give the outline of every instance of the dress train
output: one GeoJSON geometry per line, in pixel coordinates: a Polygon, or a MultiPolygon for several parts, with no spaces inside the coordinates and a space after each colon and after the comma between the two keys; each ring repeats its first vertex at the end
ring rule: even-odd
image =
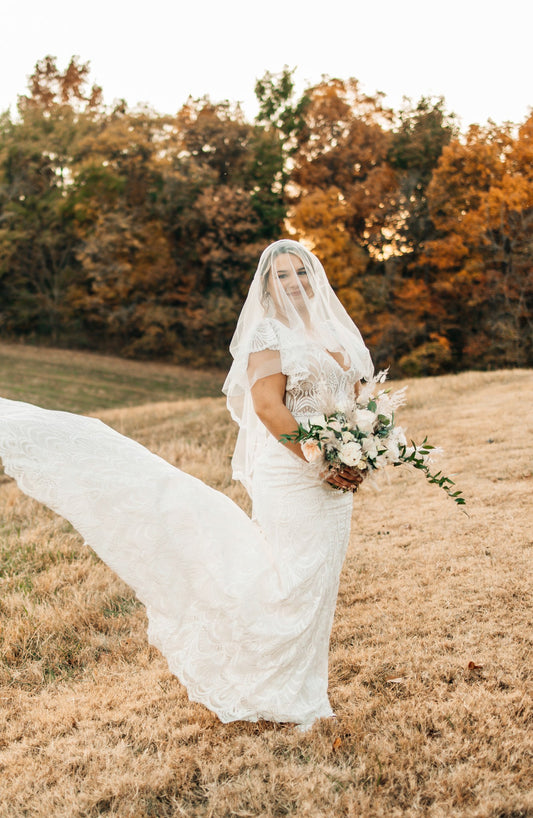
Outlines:
{"type": "Polygon", "coordinates": [[[87,543],[130,586],[145,605],[149,621],[148,638],[166,657],[170,670],[186,686],[190,700],[204,704],[223,721],[264,719],[295,722],[307,726],[318,718],[333,715],[327,695],[328,650],[340,572],[348,542],[352,497],[330,489],[309,472],[306,465],[271,437],[257,463],[254,478],[254,520],[228,498],[95,419],[0,398],[0,453],[6,473],[12,476],[23,491],[70,521],[87,543]]]}

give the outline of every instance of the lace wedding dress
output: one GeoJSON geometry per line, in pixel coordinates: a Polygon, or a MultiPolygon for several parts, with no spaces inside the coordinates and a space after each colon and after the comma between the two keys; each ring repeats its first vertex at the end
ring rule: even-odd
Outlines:
{"type": "MultiPolygon", "coordinates": [[[[255,465],[253,477],[253,520],[226,497],[95,419],[0,399],[0,454],[7,474],[13,476],[22,490],[68,519],[94,551],[132,587],[147,609],[149,641],[163,652],[172,673],[186,686],[190,700],[203,703],[223,721],[264,719],[308,725],[333,713],[328,698],[328,649],[340,573],[349,537],[352,495],[336,491],[320,480],[316,472],[269,435],[255,465]]],[[[287,380],[286,405],[299,421],[321,412],[324,390],[335,400],[352,399],[356,370],[345,371],[329,353],[316,344],[294,344],[289,330],[270,318],[257,329],[253,349],[279,349],[287,380]]]]}

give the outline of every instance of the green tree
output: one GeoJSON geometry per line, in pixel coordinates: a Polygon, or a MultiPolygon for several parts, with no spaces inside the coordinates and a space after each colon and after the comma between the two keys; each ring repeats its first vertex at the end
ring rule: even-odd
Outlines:
{"type": "Polygon", "coordinates": [[[131,355],[169,355],[176,341],[170,319],[160,307],[160,302],[175,285],[176,267],[172,252],[172,241],[161,218],[158,199],[163,188],[165,173],[170,166],[167,152],[176,149],[176,132],[170,118],[160,116],[148,108],[130,111],[120,102],[100,123],[100,128],[86,139],[84,160],[79,166],[71,197],[78,238],[76,257],[83,278],[70,293],[70,300],[87,334],[98,344],[131,355]]]}
{"type": "Polygon", "coordinates": [[[387,225],[385,232],[390,239],[386,250],[389,257],[388,269],[393,273],[388,282],[388,310],[399,319],[389,323],[385,332],[378,340],[378,347],[389,356],[394,356],[405,373],[412,374],[436,374],[453,367],[451,345],[441,329],[446,312],[434,288],[435,270],[423,258],[427,244],[436,238],[437,232],[429,213],[427,189],[444,147],[458,134],[454,115],[446,112],[444,98],[423,98],[415,104],[408,100],[396,116],[388,158],[396,173],[397,187],[384,203],[387,225]]]}
{"type": "Polygon", "coordinates": [[[84,136],[95,127],[99,116],[100,91],[97,87],[87,88],[88,64],[80,64],[74,57],[64,72],[59,71],[54,58],[48,57],[37,64],[29,82],[30,94],[19,98],[19,120],[12,123],[7,115],[2,119],[0,137],[0,277],[2,289],[1,326],[5,332],[50,335],[56,342],[59,338],[61,327],[70,320],[67,294],[72,281],[76,279],[75,251],[77,238],[70,214],[70,191],[84,136]]]}

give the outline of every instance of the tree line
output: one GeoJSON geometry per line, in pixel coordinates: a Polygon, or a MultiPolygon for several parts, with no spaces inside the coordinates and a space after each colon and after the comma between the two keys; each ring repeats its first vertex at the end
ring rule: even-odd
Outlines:
{"type": "Polygon", "coordinates": [[[129,109],[123,101],[105,107],[100,87],[90,84],[89,65],[74,57],[63,71],[51,56],[38,61],[14,118],[7,112],[0,117],[0,336],[204,365],[227,363],[227,347],[262,248],[283,235],[303,240],[321,259],[334,288],[363,333],[378,366],[390,365],[394,374],[419,375],[533,364],[533,112],[521,125],[473,125],[463,134],[442,98],[424,98],[395,112],[385,105],[383,94],[365,95],[356,79],[326,79],[296,95],[291,70],[265,74],[255,85],[259,114],[250,123],[237,104],[190,98],[174,116],[161,115],[147,107],[129,109]]]}

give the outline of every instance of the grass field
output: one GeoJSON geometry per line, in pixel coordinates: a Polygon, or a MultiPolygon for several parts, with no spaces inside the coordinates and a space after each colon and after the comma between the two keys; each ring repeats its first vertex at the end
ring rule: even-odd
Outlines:
{"type": "Polygon", "coordinates": [[[214,397],[220,395],[225,373],[215,370],[199,370],[168,364],[145,363],[78,351],[68,351],[30,346],[0,343],[0,395],[7,398],[31,402],[45,407],[83,413],[109,408],[129,406],[182,398],[214,397]]]}
{"type": "MultiPolygon", "coordinates": [[[[441,377],[409,382],[409,402],[400,419],[414,438],[427,434],[447,450],[441,465],[466,493],[468,516],[417,474],[395,469],[379,491],[365,485],[355,499],[351,542],[343,571],[331,644],[329,694],[339,721],[322,720],[306,735],[286,725],[239,723],[223,725],[201,705],[192,704],[160,654],[146,643],[144,611],[127,587],[85,547],[69,525],[24,495],[4,476],[0,488],[0,816],[52,818],[171,816],[347,816],[470,816],[478,818],[523,818],[533,815],[533,699],[532,602],[533,372],[520,370],[441,377]]],[[[86,409],[247,506],[245,493],[230,480],[229,458],[235,434],[221,398],[181,398],[178,375],[154,366],[154,383],[177,384],[171,401],[150,385],[150,366],[136,371],[142,395],[156,394],[159,402],[122,408],[119,402],[133,403],[126,372],[115,382],[109,360],[109,386],[103,404],[84,398],[86,409]]],[[[65,388],[49,395],[67,408],[76,406],[77,380],[94,383],[68,354],[53,353],[65,388]]],[[[44,395],[40,383],[10,382],[9,373],[2,367],[0,391],[25,398],[44,395]]]]}

